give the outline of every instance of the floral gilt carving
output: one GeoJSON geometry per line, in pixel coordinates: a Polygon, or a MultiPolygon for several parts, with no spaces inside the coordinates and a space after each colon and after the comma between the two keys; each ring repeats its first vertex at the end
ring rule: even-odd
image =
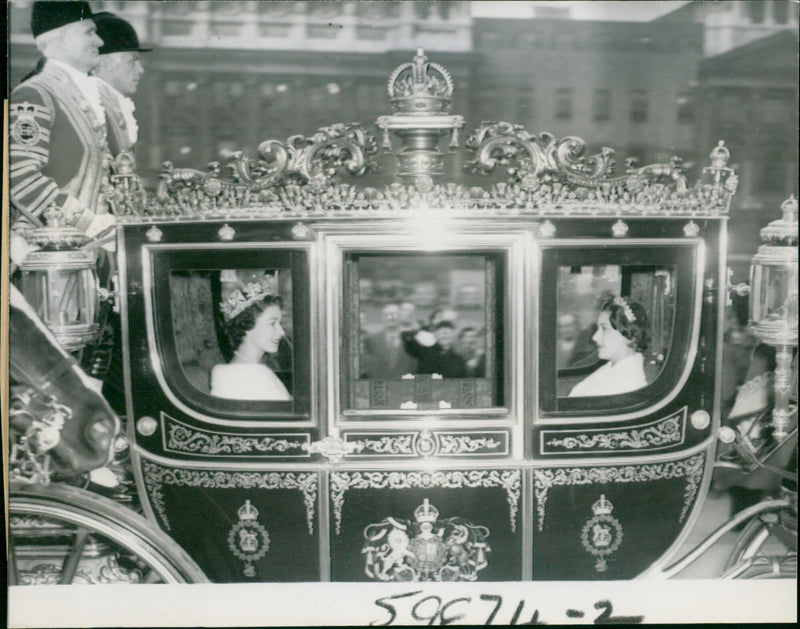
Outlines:
{"type": "Polygon", "coordinates": [[[456,488],[499,487],[505,489],[509,510],[509,521],[512,532],[516,530],[518,509],[521,495],[521,470],[474,470],[470,471],[450,470],[443,470],[434,472],[357,472],[332,472],[330,482],[330,496],[336,533],[341,533],[345,495],[350,489],[391,489],[395,490],[413,488],[456,488]]]}
{"type": "Polygon", "coordinates": [[[316,188],[324,188],[340,168],[354,176],[378,168],[372,157],[377,153],[377,143],[374,137],[357,124],[339,124],[319,129],[311,138],[298,135],[291,136],[285,143],[275,140],[264,141],[257,147],[258,159],[248,159],[240,152],[236,153],[229,166],[235,182],[247,184],[250,189],[257,191],[271,187],[280,182],[306,184],[316,188]]]}
{"type": "Polygon", "coordinates": [[[507,166],[509,175],[527,187],[533,186],[536,180],[543,175],[558,176],[571,183],[588,186],[594,185],[613,174],[615,163],[613,150],[605,147],[596,155],[584,156],[586,146],[582,139],[572,136],[559,139],[548,133],[531,134],[520,125],[504,122],[489,122],[483,124],[467,138],[465,145],[468,150],[474,151],[477,155],[475,160],[466,162],[464,168],[469,171],[487,174],[493,172],[498,165],[507,166]]]}
{"type": "Polygon", "coordinates": [[[669,479],[682,478],[686,479],[683,504],[678,521],[683,521],[693,503],[702,479],[705,460],[705,454],[698,454],[687,459],[655,464],[629,465],[625,466],[581,467],[538,469],[534,471],[536,505],[538,530],[542,532],[546,513],[546,506],[549,490],[553,487],[591,484],[628,483],[638,483],[669,479]]]}
{"type": "Polygon", "coordinates": [[[148,461],[142,461],[142,469],[148,496],[164,527],[170,530],[163,490],[164,485],[175,486],[226,489],[241,488],[251,490],[266,490],[291,489],[300,491],[303,496],[309,535],[314,533],[314,521],[318,490],[318,478],[315,473],[277,472],[260,472],[204,470],[164,467],[148,461]]]}

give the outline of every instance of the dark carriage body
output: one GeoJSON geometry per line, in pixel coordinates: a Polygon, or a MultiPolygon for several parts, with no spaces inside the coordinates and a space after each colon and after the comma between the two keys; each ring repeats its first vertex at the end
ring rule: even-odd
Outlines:
{"type": "Polygon", "coordinates": [[[117,204],[128,422],[138,489],[147,515],[181,544],[214,581],[541,580],[629,579],[654,573],[667,564],[695,521],[709,484],[718,427],[727,212],[736,183],[720,145],[698,183],[689,188],[675,163],[612,173],[612,151],[583,159],[580,139],[530,135],[512,125],[486,123],[466,141],[478,156],[472,170],[509,166],[510,180],[477,188],[434,183],[435,168],[413,158],[439,150],[410,137],[410,127],[437,139],[452,117],[426,111],[396,122],[400,114],[378,124],[408,142],[398,181],[381,189],[337,181],[337,167],[357,174],[369,168],[375,140],[357,126],[334,126],[309,139],[264,143],[260,161],[237,160],[232,181],[211,171],[165,171],[157,196],[144,197],[132,172],[116,175],[117,204]],[[208,390],[209,369],[224,354],[215,307],[228,274],[267,271],[285,280],[288,341],[273,366],[292,394],[292,401],[236,401],[213,397],[208,390]],[[647,360],[647,386],[625,394],[570,398],[569,388],[597,364],[558,366],[558,321],[572,302],[604,288],[636,297],[650,310],[652,345],[647,360]],[[413,302],[425,316],[448,306],[479,331],[487,349],[480,371],[452,379],[421,371],[412,377],[374,377],[362,344],[381,308],[389,302],[413,302]],[[431,285],[450,297],[433,304],[431,285]]]}

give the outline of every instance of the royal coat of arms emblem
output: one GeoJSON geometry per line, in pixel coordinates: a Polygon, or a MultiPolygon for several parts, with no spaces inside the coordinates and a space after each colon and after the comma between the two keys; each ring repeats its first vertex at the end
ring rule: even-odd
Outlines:
{"type": "Polygon", "coordinates": [[[459,517],[439,519],[439,510],[426,499],[414,512],[414,520],[405,520],[389,517],[379,523],[367,525],[364,532],[365,542],[362,553],[366,555],[365,573],[372,579],[384,581],[476,581],[478,573],[488,565],[487,555],[491,550],[487,542],[490,530],[459,517]]]}
{"type": "Polygon", "coordinates": [[[587,521],[582,529],[581,540],[584,549],[597,558],[595,569],[599,572],[604,572],[608,569],[607,557],[618,549],[623,539],[623,532],[622,527],[618,520],[611,515],[614,507],[612,503],[606,499],[605,495],[601,495],[599,499],[593,504],[592,509],[594,516],[587,521]]]}
{"type": "Polygon", "coordinates": [[[255,578],[256,574],[254,563],[266,555],[270,545],[270,540],[268,532],[257,520],[259,512],[248,499],[237,512],[239,520],[231,528],[228,535],[228,546],[232,553],[238,558],[245,562],[243,572],[246,577],[255,578]]]}

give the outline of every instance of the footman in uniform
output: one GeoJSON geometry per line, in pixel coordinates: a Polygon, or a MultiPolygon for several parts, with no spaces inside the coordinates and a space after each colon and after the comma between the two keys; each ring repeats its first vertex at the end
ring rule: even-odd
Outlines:
{"type": "Polygon", "coordinates": [[[122,151],[133,151],[138,137],[138,126],[134,116],[135,106],[130,97],[134,95],[144,71],[139,53],[152,50],[140,46],[137,34],[132,25],[123,19],[109,12],[94,14],[98,35],[103,39],[104,45],[99,49],[100,61],[92,73],[96,78],[102,102],[106,112],[109,145],[112,155],[116,158],[122,151]]]}
{"type": "Polygon", "coordinates": [[[99,49],[103,42],[97,35],[89,4],[85,2],[36,2],[33,7],[31,25],[36,44],[44,57],[42,68],[12,91],[9,105],[10,145],[10,198],[13,208],[10,258],[17,264],[23,260],[29,249],[21,233],[28,228],[41,226],[47,222],[45,212],[55,208],[63,213],[63,220],[91,237],[103,231],[114,222],[100,199],[101,186],[107,181],[110,162],[105,115],[95,81],[87,74],[99,63],[99,49]]]}

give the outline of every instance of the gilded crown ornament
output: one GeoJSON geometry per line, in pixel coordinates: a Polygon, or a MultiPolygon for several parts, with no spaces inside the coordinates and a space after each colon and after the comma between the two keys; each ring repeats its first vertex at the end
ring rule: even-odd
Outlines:
{"type": "Polygon", "coordinates": [[[464,117],[449,114],[453,91],[453,82],[448,72],[440,65],[429,62],[421,47],[412,61],[401,65],[389,76],[388,91],[394,115],[378,117],[377,124],[383,131],[383,147],[392,150],[390,132],[400,139],[402,147],[397,153],[400,177],[413,183],[417,189],[428,193],[433,187],[433,179],[442,175],[444,167],[443,155],[439,149],[440,138],[450,132],[450,149],[458,146],[458,130],[465,125],[464,117]]]}
{"type": "Polygon", "coordinates": [[[220,309],[226,321],[230,321],[250,306],[268,296],[278,294],[277,287],[277,278],[273,276],[266,276],[258,282],[252,282],[245,284],[242,289],[236,290],[226,297],[220,304],[220,309]]]}
{"type": "Polygon", "coordinates": [[[439,512],[437,508],[430,503],[429,499],[425,498],[423,504],[418,507],[414,512],[414,516],[417,522],[421,524],[426,522],[431,523],[436,522],[439,516],[439,512]]]}
{"type": "Polygon", "coordinates": [[[247,499],[244,504],[238,509],[237,514],[240,521],[245,522],[251,522],[257,520],[259,513],[257,508],[252,505],[251,501],[247,499]]]}
{"type": "Polygon", "coordinates": [[[392,107],[396,113],[409,114],[418,114],[423,113],[432,114],[449,112],[453,91],[453,82],[449,72],[440,65],[429,61],[421,47],[412,61],[401,65],[393,71],[388,83],[388,90],[392,107]]]}
{"type": "Polygon", "coordinates": [[[600,498],[593,504],[592,508],[592,512],[596,515],[610,515],[613,510],[613,504],[607,500],[604,494],[601,494],[600,498]]]}

